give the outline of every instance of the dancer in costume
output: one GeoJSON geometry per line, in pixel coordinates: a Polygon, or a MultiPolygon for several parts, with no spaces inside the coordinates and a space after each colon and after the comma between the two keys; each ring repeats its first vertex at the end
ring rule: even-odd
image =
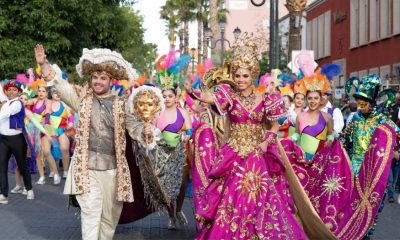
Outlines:
{"type": "Polygon", "coordinates": [[[278,125],[277,120],[285,115],[285,109],[279,93],[259,94],[253,91],[253,83],[259,73],[259,66],[257,50],[258,48],[252,35],[246,33],[239,37],[233,46],[233,52],[232,71],[237,88],[237,92],[225,84],[219,86],[214,94],[192,90],[189,83],[184,86],[192,96],[217,108],[221,115],[226,113],[231,123],[229,141],[219,149],[219,153],[209,154],[214,144],[210,142],[202,146],[196,145],[197,136],[195,136],[195,146],[198,150],[200,155],[211,156],[215,154],[215,162],[206,177],[213,179],[209,186],[205,189],[195,216],[200,220],[202,227],[197,238],[204,239],[307,239],[307,236],[295,216],[296,210],[287,187],[284,167],[280,153],[276,144],[278,125]],[[267,120],[271,121],[271,130],[265,130],[265,124],[267,120]]]}
{"type": "MultiPolygon", "coordinates": [[[[393,143],[396,139],[396,135],[392,131],[400,132],[400,130],[394,122],[386,115],[376,109],[376,100],[386,93],[385,91],[378,93],[381,86],[381,81],[380,77],[374,74],[370,74],[365,76],[360,80],[356,78],[349,79],[346,84],[346,92],[349,96],[351,87],[355,85],[356,91],[353,95],[357,103],[358,110],[345,130],[342,139],[349,155],[355,177],[361,178],[362,173],[371,167],[375,168],[380,165],[382,170],[377,172],[375,176],[362,176],[375,179],[367,189],[376,199],[374,205],[380,205],[379,212],[383,210],[383,203],[382,196],[384,192],[384,186],[388,178],[391,165],[391,157],[387,160],[386,158],[393,155],[393,143]],[[375,155],[367,155],[370,150],[380,144],[372,143],[375,141],[383,141],[383,138],[376,140],[376,133],[380,130],[384,130],[389,137],[386,142],[386,146],[377,151],[385,151],[385,156],[386,161],[378,162],[374,163],[365,161],[367,157],[375,158],[375,155]],[[376,191],[371,191],[373,188],[376,191]]],[[[378,214],[375,208],[371,215],[373,224],[369,229],[366,235],[365,239],[369,239],[375,230],[378,214]]],[[[388,98],[387,107],[391,105],[393,98],[388,98]]],[[[376,161],[380,160],[378,155],[376,161]]]]}
{"type": "MultiPolygon", "coordinates": [[[[60,184],[61,180],[55,160],[51,152],[51,138],[50,138],[43,134],[41,134],[40,137],[41,144],[40,145],[40,153],[37,159],[37,167],[40,177],[36,184],[45,184],[44,158],[46,159],[49,165],[51,173],[53,174],[53,183],[56,185],[60,184]]],[[[46,87],[43,85],[39,85],[36,90],[37,98],[29,99],[27,105],[33,105],[32,107],[33,117],[39,122],[47,128],[49,128],[50,122],[51,100],[47,99],[48,93],[46,87]]]]}
{"type": "Polygon", "coordinates": [[[278,75],[278,79],[280,79],[280,87],[278,88],[286,107],[288,113],[286,117],[279,119],[278,121],[280,125],[278,133],[279,138],[286,138],[294,134],[295,130],[294,125],[295,121],[292,121],[292,120],[296,114],[293,109],[294,107],[294,97],[293,86],[294,82],[292,76],[286,73],[281,73],[283,74],[278,75]]]}
{"type": "Polygon", "coordinates": [[[77,66],[77,71],[80,76],[91,76],[91,87],[82,97],[78,97],[72,86],[57,73],[56,69],[47,62],[43,45],[37,45],[34,50],[37,63],[41,66],[42,75],[46,81],[52,81],[62,100],[72,109],[80,114],[77,129],[77,145],[70,166],[63,194],[74,195],[81,209],[82,239],[112,239],[122,211],[123,202],[134,202],[130,172],[125,153],[126,148],[125,127],[125,104],[123,99],[112,95],[110,89],[113,79],[128,79],[133,82],[137,75],[129,63],[125,61],[121,55],[108,49],[84,49],[83,54],[77,66]]]}
{"type": "Polygon", "coordinates": [[[61,101],[58,93],[56,89],[52,87],[51,92],[51,97],[52,95],[50,114],[50,121],[49,119],[51,125],[54,130],[54,134],[56,137],[59,144],[62,156],[62,162],[64,171],[63,174],[63,178],[67,178],[70,159],[70,142],[66,134],[66,130],[72,129],[74,125],[74,116],[72,113],[71,109],[62,102],[61,101]]]}
{"type": "Polygon", "coordinates": [[[359,111],[354,116],[352,122],[343,133],[343,141],[350,154],[347,154],[341,142],[337,141],[333,142],[332,147],[322,149],[308,162],[304,162],[304,153],[300,147],[296,146],[289,140],[282,140],[282,144],[297,175],[320,218],[334,235],[340,239],[363,239],[373,225],[382,201],[390,169],[390,164],[396,137],[392,123],[380,113],[375,111],[372,107],[375,103],[380,84],[379,76],[373,75],[359,80],[354,78],[345,83],[348,95],[353,84],[356,88],[356,96],[359,111]]]}
{"type": "MultiPolygon", "coordinates": [[[[331,89],[328,89],[322,96],[320,106],[320,110],[327,113],[332,117],[333,121],[333,131],[332,135],[337,139],[339,135],[343,129],[345,125],[344,118],[341,109],[332,104],[330,100],[329,99],[331,95],[332,97],[332,93],[331,89]]],[[[332,81],[334,76],[337,76],[341,71],[340,65],[334,64],[326,64],[328,65],[323,65],[321,68],[321,74],[325,75],[329,80],[330,81],[332,81]]]]}
{"type": "MultiPolygon", "coordinates": [[[[42,133],[49,137],[50,137],[40,122],[38,122],[36,118],[33,117],[33,113],[27,107],[28,100],[29,98],[27,93],[21,93],[20,99],[22,103],[25,108],[25,118],[24,120],[26,132],[26,136],[28,147],[27,155],[28,161],[28,168],[31,173],[36,173],[36,157],[39,151],[38,141],[40,140],[39,136],[36,132],[42,133]]],[[[23,193],[25,196],[27,193],[26,188],[23,187],[22,181],[22,177],[18,168],[17,169],[16,163],[10,169],[15,172],[16,186],[9,192],[14,193],[23,193]]]]}
{"type": "Polygon", "coordinates": [[[24,135],[25,130],[24,123],[25,114],[24,107],[18,96],[22,91],[21,87],[14,81],[11,81],[4,86],[4,92],[9,100],[1,107],[0,114],[0,190],[0,204],[8,204],[8,193],[9,189],[8,182],[8,165],[11,155],[14,155],[16,161],[21,173],[27,192],[27,199],[31,200],[34,199],[34,193],[32,189],[31,176],[28,169],[26,156],[27,150],[27,140],[24,135]]]}
{"type": "Polygon", "coordinates": [[[161,139],[157,143],[157,148],[158,156],[154,166],[158,178],[163,189],[169,200],[168,212],[169,216],[169,220],[168,229],[176,229],[176,217],[182,226],[187,225],[187,220],[182,210],[186,187],[186,182],[188,178],[189,168],[185,160],[185,143],[190,139],[192,132],[191,120],[187,111],[182,108],[177,107],[178,94],[176,89],[179,70],[189,63],[190,57],[186,55],[182,55],[175,59],[176,55],[175,51],[171,50],[169,54],[160,58],[157,63],[158,86],[162,91],[162,95],[164,99],[165,109],[162,111],[157,119],[157,127],[161,132],[161,139]]]}
{"type": "MultiPolygon", "coordinates": [[[[196,109],[199,115],[198,121],[193,133],[192,140],[193,149],[192,178],[193,194],[196,225],[199,230],[205,227],[205,219],[198,214],[201,208],[200,201],[203,195],[204,191],[209,185],[212,180],[207,175],[214,163],[216,153],[224,139],[224,126],[222,125],[225,121],[219,121],[220,117],[218,114],[211,111],[210,105],[203,102],[200,102],[196,109]]],[[[236,87],[229,71],[231,63],[225,62],[224,67],[214,67],[206,71],[203,77],[204,90],[211,94],[217,86],[224,83],[232,85],[232,89],[236,87]]],[[[185,101],[189,104],[193,100],[187,93],[186,98],[192,100],[190,101],[185,101]]]]}
{"type": "Polygon", "coordinates": [[[304,86],[303,89],[307,91],[302,93],[307,98],[308,110],[298,113],[296,120],[296,133],[290,137],[296,142],[297,140],[299,145],[304,151],[306,156],[306,160],[311,160],[314,155],[323,148],[331,146],[334,139],[332,134],[333,132],[333,120],[328,114],[319,110],[321,99],[325,92],[329,89],[330,85],[329,81],[326,76],[321,74],[319,69],[311,76],[306,76],[300,80],[304,86]]]}

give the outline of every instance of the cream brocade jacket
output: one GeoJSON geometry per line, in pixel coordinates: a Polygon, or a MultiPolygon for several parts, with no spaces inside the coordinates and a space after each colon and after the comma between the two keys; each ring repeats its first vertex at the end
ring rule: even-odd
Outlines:
{"type": "MultiPolygon", "coordinates": [[[[93,97],[94,95],[92,90],[84,91],[78,91],[65,80],[58,78],[56,74],[56,78],[52,81],[55,88],[63,101],[76,112],[80,114],[77,126],[76,141],[76,148],[70,166],[64,190],[64,194],[75,195],[90,192],[89,183],[88,165],[89,159],[89,134],[93,97]]],[[[125,99],[116,96],[113,101],[114,131],[115,150],[116,154],[117,175],[116,200],[123,202],[133,202],[134,200],[130,173],[125,153],[126,145],[125,131],[126,127],[125,117],[125,99]]]]}

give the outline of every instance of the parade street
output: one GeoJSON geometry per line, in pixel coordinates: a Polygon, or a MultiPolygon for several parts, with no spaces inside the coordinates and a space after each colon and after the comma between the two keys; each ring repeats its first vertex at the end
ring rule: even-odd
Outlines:
{"type": "MultiPolygon", "coordinates": [[[[9,194],[9,204],[5,205],[0,205],[0,240],[10,240],[27,239],[31,240],[48,239],[81,239],[80,220],[76,214],[76,211],[72,206],[68,211],[67,206],[67,197],[62,194],[63,184],[56,186],[52,185],[52,181],[48,179],[46,185],[34,185],[35,195],[35,200],[31,201],[26,200],[26,196],[19,194],[9,194]]],[[[177,230],[167,230],[168,216],[166,213],[155,213],[145,218],[131,224],[118,225],[114,239],[194,239],[196,232],[194,223],[192,199],[186,199],[184,206],[184,210],[189,222],[189,226],[185,229],[179,225],[177,230]]],[[[14,174],[9,174],[10,186],[14,186],[14,174]]],[[[32,175],[35,181],[38,175],[32,175]]],[[[393,229],[391,233],[396,232],[393,229]]]]}
{"type": "MultiPolygon", "coordinates": [[[[81,239],[80,223],[80,219],[75,215],[76,211],[74,208],[67,209],[67,197],[62,194],[62,186],[54,186],[50,182],[45,185],[35,185],[36,200],[28,201],[24,195],[16,194],[10,194],[8,205],[0,205],[0,224],[1,228],[0,235],[1,240],[16,239],[28,239],[32,240],[47,239],[81,239]]],[[[178,230],[172,231],[167,229],[168,218],[166,213],[155,213],[143,219],[133,223],[118,226],[116,232],[114,239],[193,239],[196,234],[196,229],[194,223],[192,204],[192,199],[186,199],[184,209],[190,225],[185,229],[178,225],[178,230]]],[[[376,232],[373,236],[373,240],[383,240],[400,239],[400,231],[399,224],[400,208],[398,204],[394,203],[390,204],[386,202],[384,210],[379,219],[376,232]]],[[[14,184],[13,175],[10,173],[10,187],[14,184]]],[[[38,177],[33,176],[34,180],[38,177]]]]}

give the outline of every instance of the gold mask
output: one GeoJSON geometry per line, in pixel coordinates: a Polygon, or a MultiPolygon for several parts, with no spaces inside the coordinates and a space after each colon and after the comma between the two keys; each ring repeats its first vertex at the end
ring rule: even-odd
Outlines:
{"type": "Polygon", "coordinates": [[[142,90],[136,97],[136,101],[134,101],[134,107],[135,111],[139,113],[141,119],[145,122],[149,122],[153,120],[155,116],[155,115],[160,109],[160,102],[159,100],[154,93],[148,90],[142,90]]]}

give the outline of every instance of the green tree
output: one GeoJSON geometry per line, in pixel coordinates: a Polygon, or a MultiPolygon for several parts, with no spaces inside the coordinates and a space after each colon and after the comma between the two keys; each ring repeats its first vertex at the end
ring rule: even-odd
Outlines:
{"type": "Polygon", "coordinates": [[[70,74],[70,79],[75,80],[75,66],[78,62],[83,48],[92,48],[101,47],[120,51],[122,55],[131,55],[133,46],[139,49],[136,53],[136,57],[130,57],[133,66],[145,71],[145,66],[137,56],[142,56],[145,60],[155,46],[143,44],[143,36],[142,19],[137,12],[129,11],[128,7],[136,2],[132,0],[128,1],[118,0],[88,0],[84,1],[74,0],[37,0],[31,1],[16,0],[12,1],[0,1],[0,56],[3,56],[0,60],[0,79],[11,78],[18,72],[23,72],[34,65],[33,47],[39,42],[45,46],[47,55],[49,60],[58,64],[64,70],[70,74]]]}

